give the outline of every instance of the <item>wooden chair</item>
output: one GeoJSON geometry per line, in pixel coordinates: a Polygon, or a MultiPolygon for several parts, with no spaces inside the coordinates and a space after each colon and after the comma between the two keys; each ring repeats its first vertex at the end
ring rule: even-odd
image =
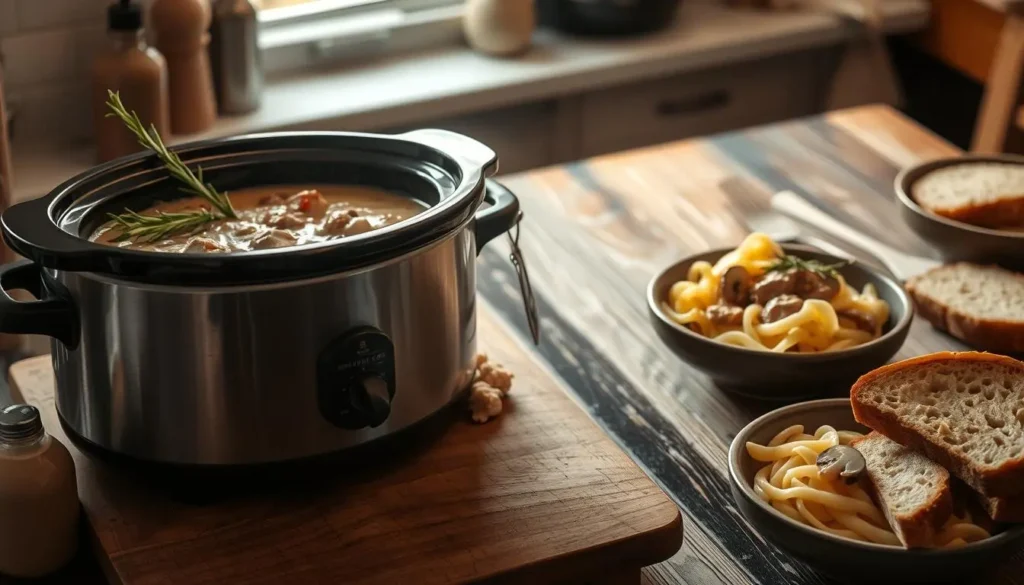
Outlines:
{"type": "Polygon", "coordinates": [[[1009,140],[1019,124],[1022,83],[1024,76],[1024,0],[976,0],[981,3],[1005,14],[985,84],[984,93],[972,140],[971,151],[983,154],[1002,153],[1008,149],[1009,140]]]}

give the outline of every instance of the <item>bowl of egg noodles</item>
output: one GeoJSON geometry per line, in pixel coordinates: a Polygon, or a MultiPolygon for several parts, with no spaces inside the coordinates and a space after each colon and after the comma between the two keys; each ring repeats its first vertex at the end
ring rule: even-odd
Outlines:
{"type": "Polygon", "coordinates": [[[838,398],[799,403],[772,411],[751,422],[736,435],[729,450],[729,468],[732,493],[740,512],[765,539],[780,546],[817,569],[839,579],[867,583],[925,583],[972,582],[1019,550],[1024,534],[1024,527],[1001,528],[991,522],[972,497],[957,498],[957,509],[924,548],[904,548],[863,482],[848,482],[836,477],[826,477],[814,462],[825,450],[854,442],[870,430],[855,421],[848,398],[838,398]]]}
{"type": "Polygon", "coordinates": [[[776,243],[764,234],[753,233],[736,247],[714,250],[691,256],[671,265],[653,278],[647,290],[650,319],[660,338],[682,359],[711,377],[720,388],[759,398],[786,400],[824,394],[837,389],[847,390],[849,382],[893,358],[907,337],[914,309],[902,287],[888,276],[860,264],[847,261],[806,246],[776,243]]]}

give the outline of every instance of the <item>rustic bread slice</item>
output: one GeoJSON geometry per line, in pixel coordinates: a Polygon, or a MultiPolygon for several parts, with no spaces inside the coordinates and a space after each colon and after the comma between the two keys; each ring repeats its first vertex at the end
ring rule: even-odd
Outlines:
{"type": "Polygon", "coordinates": [[[975,494],[981,504],[990,518],[996,522],[1005,523],[1024,523],[1024,496],[1004,497],[995,497],[991,498],[983,496],[979,494],[975,494]]]}
{"type": "Polygon", "coordinates": [[[914,182],[911,188],[911,197],[923,208],[936,214],[967,223],[988,227],[1016,226],[1024,223],[1024,165],[1009,163],[987,162],[967,162],[939,168],[926,174],[914,182]]]}
{"type": "Polygon", "coordinates": [[[867,481],[893,530],[905,547],[910,548],[928,547],[932,545],[935,534],[951,516],[954,510],[952,489],[949,472],[926,457],[889,439],[876,431],[851,443],[865,458],[867,481]]]}
{"type": "Polygon", "coordinates": [[[1024,363],[1008,357],[976,352],[943,352],[914,358],[879,368],[861,377],[851,388],[851,402],[855,417],[858,421],[900,443],[923,453],[961,479],[975,490],[988,497],[1005,497],[1024,494],[1024,363]]]}
{"type": "Polygon", "coordinates": [[[957,263],[938,267],[907,281],[906,289],[914,301],[919,313],[935,327],[948,333],[979,349],[1011,353],[1024,352],[1024,276],[995,266],[984,266],[967,263],[957,263]]]}

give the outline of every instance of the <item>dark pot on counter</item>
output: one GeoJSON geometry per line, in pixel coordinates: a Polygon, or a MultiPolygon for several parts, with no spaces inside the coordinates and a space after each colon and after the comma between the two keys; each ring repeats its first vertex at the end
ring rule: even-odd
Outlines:
{"type": "Polygon", "coordinates": [[[538,21],[541,26],[575,34],[590,35],[628,35],[652,32],[669,26],[673,21],[681,0],[537,0],[538,21]]]}
{"type": "Polygon", "coordinates": [[[481,246],[515,226],[521,216],[516,196],[485,178],[498,166],[494,152],[470,139],[446,131],[424,130],[398,136],[345,133],[275,133],[201,142],[175,149],[189,167],[201,164],[206,180],[222,191],[269,185],[323,184],[369,186],[420,200],[428,209],[401,222],[360,235],[306,245],[233,253],[168,253],[116,247],[88,240],[113,210],[149,208],[154,202],[179,199],[178,186],[154,156],[145,154],[112,161],[65,182],[46,197],[11,207],[2,216],[3,237],[26,261],[0,268],[0,332],[40,334],[51,336],[57,411],[73,439],[96,450],[148,463],[206,467],[248,466],[297,460],[343,451],[397,433],[441,411],[468,387],[476,353],[476,256],[481,246]],[[34,293],[38,301],[18,304],[8,292],[21,287],[34,293]]]}

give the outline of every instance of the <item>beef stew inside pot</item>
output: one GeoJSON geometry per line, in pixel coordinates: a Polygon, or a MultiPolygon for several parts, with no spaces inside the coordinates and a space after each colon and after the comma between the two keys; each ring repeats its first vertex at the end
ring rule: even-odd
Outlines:
{"type": "MultiPolygon", "coordinates": [[[[230,192],[228,196],[239,217],[210,222],[191,232],[173,234],[155,241],[138,238],[120,240],[121,232],[112,220],[100,226],[90,237],[92,241],[127,248],[171,253],[238,252],[302,245],[357,235],[400,222],[425,210],[427,206],[416,200],[369,187],[328,185],[324,186],[280,186],[253,188],[230,192]]],[[[206,200],[196,197],[161,203],[139,213],[146,215],[187,211],[211,207],[206,200]]]]}

